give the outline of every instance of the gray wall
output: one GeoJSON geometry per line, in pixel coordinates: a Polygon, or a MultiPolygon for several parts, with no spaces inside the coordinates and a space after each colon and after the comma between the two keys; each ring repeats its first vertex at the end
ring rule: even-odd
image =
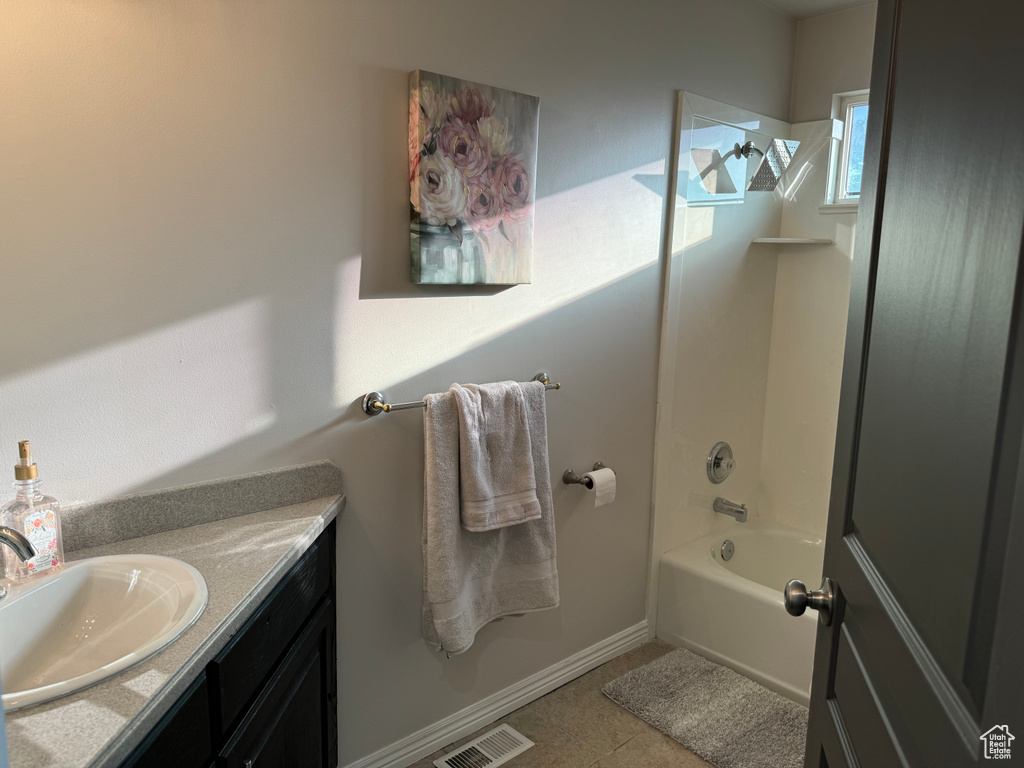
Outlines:
{"type": "Polygon", "coordinates": [[[869,88],[877,2],[837,12],[801,19],[797,25],[793,73],[792,101],[790,111],[790,123],[796,123],[830,118],[833,94],[869,88]]]}
{"type": "Polygon", "coordinates": [[[666,159],[671,149],[674,90],[687,89],[783,119],[788,114],[794,23],[753,0],[495,3],[395,1],[8,0],[0,6],[0,216],[4,330],[0,334],[0,447],[13,462],[15,440],[30,437],[48,489],[69,502],[326,458],[343,468],[350,500],[339,530],[342,763],[358,758],[643,620],[650,517],[666,159]],[[365,419],[355,403],[366,390],[381,388],[394,400],[412,399],[459,382],[528,376],[547,368],[566,388],[549,394],[552,474],[601,459],[618,471],[619,499],[596,511],[580,489],[556,488],[562,607],[487,627],[470,653],[448,662],[419,639],[422,428],[417,412],[365,419]],[[507,289],[415,287],[407,279],[407,71],[422,68],[538,95],[541,103],[534,284],[507,289]]]}

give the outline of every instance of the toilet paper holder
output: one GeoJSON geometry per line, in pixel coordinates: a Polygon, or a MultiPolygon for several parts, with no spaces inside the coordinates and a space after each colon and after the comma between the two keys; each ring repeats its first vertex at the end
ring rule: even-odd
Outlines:
{"type": "MultiPolygon", "coordinates": [[[[593,490],[593,481],[584,476],[581,476],[571,469],[564,470],[562,478],[563,483],[567,485],[572,484],[580,484],[589,490],[593,490]]],[[[598,461],[593,466],[593,471],[606,468],[602,462],[598,461]]]]}

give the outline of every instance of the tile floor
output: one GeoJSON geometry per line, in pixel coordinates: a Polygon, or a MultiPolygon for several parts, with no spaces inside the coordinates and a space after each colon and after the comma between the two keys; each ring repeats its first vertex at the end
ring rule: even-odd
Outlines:
{"type": "Polygon", "coordinates": [[[600,690],[605,684],[628,671],[652,661],[674,648],[660,641],[653,641],[614,659],[502,719],[414,764],[411,768],[432,768],[432,762],[501,723],[507,723],[535,742],[535,746],[503,765],[536,768],[623,768],[635,766],[645,768],[711,768],[710,764],[609,700],[600,690]]]}

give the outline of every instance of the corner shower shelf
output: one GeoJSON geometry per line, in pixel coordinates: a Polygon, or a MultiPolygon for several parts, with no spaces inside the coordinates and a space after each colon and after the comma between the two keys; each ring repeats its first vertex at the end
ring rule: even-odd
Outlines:
{"type": "Polygon", "coordinates": [[[835,241],[831,239],[813,238],[777,238],[765,237],[763,238],[756,238],[752,239],[751,243],[774,244],[785,244],[789,245],[802,244],[835,245],[835,241]]]}

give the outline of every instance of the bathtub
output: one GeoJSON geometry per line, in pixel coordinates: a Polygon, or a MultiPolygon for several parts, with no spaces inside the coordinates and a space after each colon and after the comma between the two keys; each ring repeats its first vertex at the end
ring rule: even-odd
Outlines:
{"type": "Polygon", "coordinates": [[[784,611],[783,588],[789,579],[801,579],[809,589],[817,589],[822,578],[823,540],[820,536],[751,518],[745,524],[729,523],[718,532],[667,552],[660,558],[657,636],[670,643],[685,646],[706,657],[726,665],[801,704],[808,704],[817,616],[812,610],[797,618],[784,611]],[[722,560],[721,548],[726,539],[733,541],[735,552],[729,561],[722,560]]]}

